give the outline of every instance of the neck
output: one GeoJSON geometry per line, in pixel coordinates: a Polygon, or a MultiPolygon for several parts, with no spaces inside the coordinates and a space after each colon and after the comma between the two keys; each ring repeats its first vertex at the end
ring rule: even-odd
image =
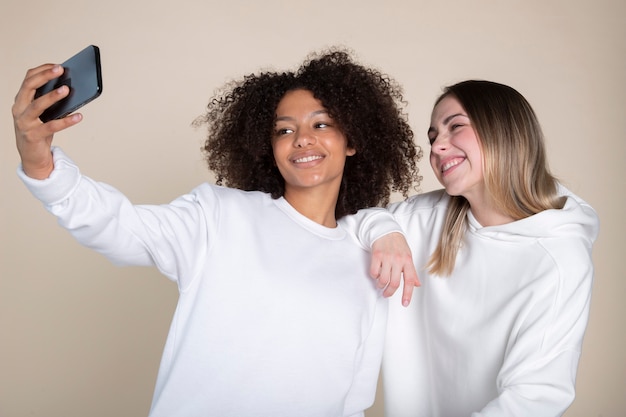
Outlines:
{"type": "Polygon", "coordinates": [[[499,210],[492,204],[485,203],[481,204],[473,204],[470,200],[470,208],[473,215],[480,224],[485,227],[490,226],[495,226],[510,223],[516,220],[515,219],[503,213],[499,210]]]}
{"type": "Polygon", "coordinates": [[[333,228],[337,226],[335,212],[338,195],[338,191],[332,192],[329,190],[318,190],[290,188],[285,191],[284,197],[289,203],[293,207],[301,214],[313,221],[326,227],[333,228]]]}

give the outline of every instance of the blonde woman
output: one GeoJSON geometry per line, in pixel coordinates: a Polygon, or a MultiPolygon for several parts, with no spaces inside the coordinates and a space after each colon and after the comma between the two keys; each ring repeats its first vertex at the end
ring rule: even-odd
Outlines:
{"type": "Polygon", "coordinates": [[[511,87],[493,82],[470,80],[446,88],[434,106],[428,135],[431,146],[430,161],[435,174],[445,189],[419,195],[389,207],[407,235],[422,284],[408,309],[398,309],[396,303],[391,303],[383,367],[386,413],[387,417],[540,416],[560,416],[574,400],[576,371],[589,312],[593,272],[591,253],[598,231],[598,218],[592,207],[558,183],[548,169],[542,132],[534,112],[524,97],[511,87]]]}

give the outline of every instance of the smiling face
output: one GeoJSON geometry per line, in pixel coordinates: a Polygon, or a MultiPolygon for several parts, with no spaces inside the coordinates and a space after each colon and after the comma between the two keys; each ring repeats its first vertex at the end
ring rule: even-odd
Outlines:
{"type": "Polygon", "coordinates": [[[483,168],[483,153],[477,136],[471,124],[469,117],[459,102],[454,96],[448,95],[439,102],[433,110],[431,118],[431,125],[428,131],[428,135],[431,145],[430,162],[434,172],[440,182],[450,195],[463,196],[469,201],[472,206],[485,200],[485,190],[483,168]]]}
{"type": "Polygon", "coordinates": [[[347,139],[323,106],[321,102],[314,97],[311,91],[298,89],[288,92],[279,103],[276,110],[276,120],[272,144],[275,161],[278,168],[285,181],[285,197],[294,192],[320,188],[330,193],[338,194],[345,164],[346,157],[355,154],[355,150],[347,147],[347,139]]]}

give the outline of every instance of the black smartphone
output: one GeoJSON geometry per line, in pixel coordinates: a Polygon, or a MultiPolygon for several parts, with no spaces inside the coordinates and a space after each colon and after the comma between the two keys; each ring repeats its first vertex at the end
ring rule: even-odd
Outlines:
{"type": "Polygon", "coordinates": [[[68,96],[48,108],[41,114],[40,119],[44,122],[55,119],[60,119],[75,111],[96,98],[102,93],[102,79],[100,57],[100,52],[98,47],[94,45],[90,45],[63,63],[64,73],[59,77],[50,81],[36,90],[35,98],[36,98],[66,84],[70,89],[68,96]]]}

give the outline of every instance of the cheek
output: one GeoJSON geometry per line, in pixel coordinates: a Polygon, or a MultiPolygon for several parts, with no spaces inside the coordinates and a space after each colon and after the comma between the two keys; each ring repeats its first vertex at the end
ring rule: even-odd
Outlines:
{"type": "Polygon", "coordinates": [[[282,154],[283,156],[283,152],[281,152],[281,147],[279,141],[278,143],[272,142],[272,150],[273,164],[281,170],[281,163],[283,159],[282,154]]]}
{"type": "Polygon", "coordinates": [[[284,143],[287,141],[278,139],[279,140],[272,140],[271,144],[272,152],[273,157],[275,161],[278,161],[286,155],[289,151],[289,147],[284,143]]]}
{"type": "Polygon", "coordinates": [[[484,170],[484,160],[482,150],[480,147],[476,146],[469,154],[468,152],[468,157],[471,161],[474,166],[482,173],[484,170]]]}

